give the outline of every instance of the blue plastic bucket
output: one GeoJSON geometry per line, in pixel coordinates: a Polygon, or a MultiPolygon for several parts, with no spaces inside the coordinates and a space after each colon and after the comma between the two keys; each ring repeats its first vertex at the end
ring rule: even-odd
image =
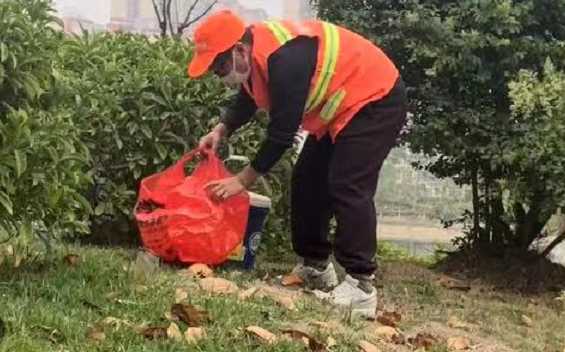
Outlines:
{"type": "Polygon", "coordinates": [[[270,210],[272,206],[271,199],[265,196],[250,192],[249,191],[250,201],[250,205],[249,216],[246,231],[243,242],[234,252],[229,258],[233,261],[240,261],[245,270],[252,270],[255,266],[257,252],[260,246],[264,225],[270,210]]]}

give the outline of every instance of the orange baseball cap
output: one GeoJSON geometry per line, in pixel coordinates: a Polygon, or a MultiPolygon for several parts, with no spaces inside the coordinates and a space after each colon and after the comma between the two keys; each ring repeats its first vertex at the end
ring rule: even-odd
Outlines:
{"type": "Polygon", "coordinates": [[[198,78],[207,72],[217,55],[233,47],[243,36],[246,30],[245,25],[242,19],[232,12],[228,10],[222,10],[211,15],[204,20],[197,28],[194,33],[195,54],[188,66],[188,75],[193,78],[198,78]]]}

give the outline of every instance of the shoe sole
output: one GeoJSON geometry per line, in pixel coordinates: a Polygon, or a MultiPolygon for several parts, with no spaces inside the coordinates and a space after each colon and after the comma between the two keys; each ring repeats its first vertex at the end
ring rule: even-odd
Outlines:
{"type": "Polygon", "coordinates": [[[363,302],[355,307],[338,305],[335,305],[338,309],[347,313],[351,315],[352,318],[364,318],[372,320],[376,319],[376,312],[377,304],[376,299],[374,303],[370,302],[372,301],[363,302]]]}
{"type": "Polygon", "coordinates": [[[364,308],[352,309],[351,312],[351,316],[354,318],[364,318],[368,319],[373,320],[376,318],[376,307],[374,308],[364,308]]]}

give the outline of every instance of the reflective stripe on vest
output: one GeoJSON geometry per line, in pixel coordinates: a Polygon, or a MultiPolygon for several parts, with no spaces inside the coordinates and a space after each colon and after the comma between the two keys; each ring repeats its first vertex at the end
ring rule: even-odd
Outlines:
{"type": "MultiPolygon", "coordinates": [[[[309,94],[306,104],[305,111],[307,114],[317,108],[324,100],[327,94],[332,79],[334,75],[340,49],[340,38],[338,29],[335,25],[326,22],[322,22],[325,44],[322,66],[313,89],[309,94]]],[[[339,90],[328,98],[322,109],[320,116],[325,123],[329,123],[335,115],[346,94],[345,90],[339,90]]],[[[266,21],[265,24],[277,39],[281,46],[290,40],[294,38],[290,31],[278,21],[266,21]]]]}
{"type": "Polygon", "coordinates": [[[265,24],[271,31],[282,46],[283,45],[290,40],[293,39],[293,35],[280,23],[275,21],[266,21],[265,24]]]}
{"type": "Polygon", "coordinates": [[[346,93],[344,89],[339,90],[330,97],[324,105],[320,113],[320,117],[323,122],[327,124],[334,118],[337,111],[339,107],[343,101],[346,95],[346,93]]]}
{"type": "Polygon", "coordinates": [[[338,54],[340,49],[339,31],[335,25],[326,22],[322,22],[325,38],[325,47],[322,66],[318,79],[314,87],[314,89],[310,94],[307,100],[306,107],[306,112],[310,112],[316,108],[323,100],[327,93],[328,88],[333,77],[337,63],[338,54]]]}

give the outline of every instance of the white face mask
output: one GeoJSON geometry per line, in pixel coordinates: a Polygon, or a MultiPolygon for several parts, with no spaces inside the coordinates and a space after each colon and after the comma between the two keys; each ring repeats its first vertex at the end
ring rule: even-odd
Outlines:
{"type": "Polygon", "coordinates": [[[221,78],[224,83],[232,88],[237,88],[248,80],[250,73],[250,67],[248,64],[246,72],[241,73],[236,70],[235,50],[232,54],[232,68],[229,74],[221,78]]]}

